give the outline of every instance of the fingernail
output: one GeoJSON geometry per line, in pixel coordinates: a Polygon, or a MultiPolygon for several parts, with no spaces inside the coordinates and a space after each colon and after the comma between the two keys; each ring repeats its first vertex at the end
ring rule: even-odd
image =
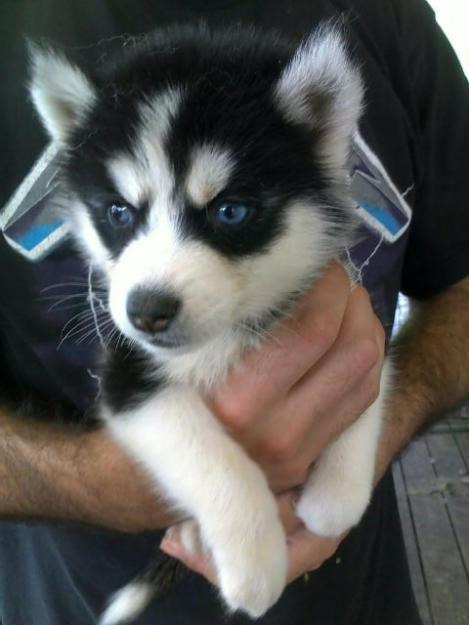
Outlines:
{"type": "Polygon", "coordinates": [[[167,529],[160,543],[160,549],[169,555],[176,557],[178,557],[177,555],[181,549],[181,545],[179,541],[179,533],[177,529],[173,526],[167,529]]]}
{"type": "Polygon", "coordinates": [[[172,557],[180,559],[181,555],[180,550],[181,552],[181,546],[179,543],[163,538],[159,546],[159,547],[163,552],[172,557]]]}
{"type": "Polygon", "coordinates": [[[178,536],[178,532],[175,526],[171,526],[167,528],[163,537],[163,541],[177,542],[178,536]]]}

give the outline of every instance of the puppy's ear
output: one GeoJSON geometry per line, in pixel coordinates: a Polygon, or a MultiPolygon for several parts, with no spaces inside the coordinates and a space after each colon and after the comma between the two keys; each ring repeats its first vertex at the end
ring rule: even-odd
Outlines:
{"type": "Polygon", "coordinates": [[[39,47],[34,44],[29,44],[31,63],[31,78],[29,88],[33,102],[45,128],[53,139],[64,143],[73,126],[84,114],[96,100],[96,94],[95,89],[91,82],[79,68],[59,53],[52,50],[39,47]]]}
{"type": "Polygon", "coordinates": [[[357,67],[351,62],[342,33],[335,27],[326,25],[315,31],[298,49],[289,63],[284,69],[275,88],[275,100],[287,119],[294,123],[307,124],[314,132],[317,138],[317,153],[323,164],[332,173],[336,173],[345,167],[349,152],[351,139],[357,127],[362,108],[363,96],[363,84],[357,67]]]}

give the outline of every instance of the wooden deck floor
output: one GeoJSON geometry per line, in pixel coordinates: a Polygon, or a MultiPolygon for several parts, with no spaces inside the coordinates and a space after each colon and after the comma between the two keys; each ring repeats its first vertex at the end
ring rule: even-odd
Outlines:
{"type": "Polygon", "coordinates": [[[422,436],[415,440],[396,462],[394,468],[394,477],[414,589],[424,625],[469,625],[469,405],[422,436]]]}

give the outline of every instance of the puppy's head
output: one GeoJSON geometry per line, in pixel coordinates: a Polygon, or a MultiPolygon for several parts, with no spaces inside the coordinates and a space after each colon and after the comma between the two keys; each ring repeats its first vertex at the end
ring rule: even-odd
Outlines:
{"type": "Polygon", "coordinates": [[[310,283],[329,260],[343,249],[350,228],[351,208],[347,193],[346,160],[361,109],[362,91],[360,76],[349,60],[341,36],[333,29],[321,28],[295,51],[275,37],[252,31],[209,31],[201,27],[173,30],[144,40],[99,78],[90,77],[59,54],[45,50],[34,52],[31,94],[36,107],[51,137],[62,145],[64,155],[63,178],[68,213],[74,233],[87,257],[104,272],[108,282],[110,311],[120,330],[150,350],[196,345],[231,328],[261,324],[310,283]]]}

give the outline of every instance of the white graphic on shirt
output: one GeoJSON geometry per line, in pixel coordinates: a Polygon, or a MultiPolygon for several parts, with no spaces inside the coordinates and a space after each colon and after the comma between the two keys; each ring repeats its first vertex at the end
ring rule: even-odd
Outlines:
{"type": "Polygon", "coordinates": [[[378,234],[388,243],[393,243],[399,239],[407,229],[410,223],[412,211],[405,197],[413,187],[409,187],[404,193],[400,193],[378,157],[365,141],[358,131],[353,138],[352,152],[349,162],[351,190],[352,196],[356,203],[357,213],[361,219],[370,229],[378,234]]]}
{"type": "MultiPolygon", "coordinates": [[[[32,261],[42,260],[68,237],[68,227],[55,213],[51,199],[56,186],[56,177],[58,170],[59,146],[52,142],[44,151],[0,213],[0,227],[8,243],[17,251],[32,261]]],[[[405,198],[412,186],[400,193],[378,157],[365,141],[358,131],[354,136],[351,156],[349,160],[351,191],[356,204],[357,213],[362,221],[380,237],[380,242],[393,243],[403,235],[410,223],[412,211],[405,198]]],[[[364,268],[370,259],[368,258],[361,267],[354,267],[360,280],[364,268]]]]}

